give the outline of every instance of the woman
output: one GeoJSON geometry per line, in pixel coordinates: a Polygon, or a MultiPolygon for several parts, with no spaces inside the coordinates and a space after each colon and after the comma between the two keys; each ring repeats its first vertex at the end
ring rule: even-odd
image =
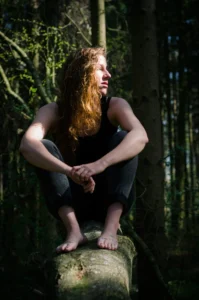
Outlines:
{"type": "Polygon", "coordinates": [[[87,220],[96,220],[104,222],[104,229],[97,242],[98,247],[116,251],[118,246],[117,235],[120,218],[130,210],[133,200],[132,191],[133,183],[137,167],[137,156],[144,148],[148,140],[146,131],[134,114],[128,102],[121,98],[115,97],[107,97],[108,82],[111,76],[107,69],[105,50],[99,46],[98,48],[85,48],[77,51],[69,57],[63,69],[63,76],[60,88],[60,96],[58,102],[45,105],[38,110],[34,120],[23,136],[20,147],[20,151],[28,162],[36,166],[37,172],[49,211],[57,218],[61,219],[66,229],[66,240],[56,248],[57,252],[68,252],[74,250],[81,244],[87,241],[80,229],[80,224],[87,220]],[[44,139],[48,132],[53,133],[56,140],[52,141],[44,139]]]}

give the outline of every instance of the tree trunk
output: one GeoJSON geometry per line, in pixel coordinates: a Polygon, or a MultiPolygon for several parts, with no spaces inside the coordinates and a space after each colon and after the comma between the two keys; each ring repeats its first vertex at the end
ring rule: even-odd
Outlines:
{"type": "Polygon", "coordinates": [[[187,120],[186,116],[187,106],[188,91],[187,80],[185,70],[187,64],[186,59],[187,46],[184,40],[184,26],[181,24],[184,24],[183,12],[183,6],[181,2],[182,1],[178,1],[178,22],[180,30],[179,31],[178,43],[179,47],[178,68],[179,75],[178,84],[179,85],[178,92],[179,97],[177,98],[178,102],[178,107],[177,126],[176,130],[177,134],[176,157],[175,161],[176,175],[176,198],[173,204],[172,215],[172,224],[176,234],[178,229],[184,230],[186,227],[186,212],[188,208],[187,205],[185,195],[185,190],[187,182],[187,174],[186,141],[186,128],[187,120]]]}
{"type": "MultiPolygon", "coordinates": [[[[165,72],[162,78],[166,78],[165,81],[164,89],[166,92],[166,97],[167,121],[168,125],[167,126],[168,146],[169,160],[168,158],[169,166],[169,175],[166,179],[166,182],[170,176],[169,189],[170,193],[169,194],[169,203],[172,203],[175,196],[175,187],[174,158],[174,154],[173,152],[175,147],[174,142],[174,135],[173,108],[173,103],[171,100],[171,81],[170,77],[171,65],[172,64],[170,56],[170,44],[168,43],[169,31],[167,25],[169,21],[168,6],[168,2],[164,0],[164,11],[165,25],[164,46],[163,44],[164,51],[162,57],[162,63],[165,65],[164,70],[165,72]]],[[[164,144],[164,148],[166,148],[165,142],[164,144]]],[[[165,157],[167,153],[164,153],[164,157],[165,157]]]]}
{"type": "Polygon", "coordinates": [[[47,264],[48,282],[49,286],[55,287],[55,290],[51,291],[51,296],[59,300],[74,300],[78,299],[85,300],[101,300],[112,299],[131,300],[130,296],[132,293],[132,276],[135,282],[135,266],[136,250],[131,240],[127,237],[118,234],[119,246],[117,251],[106,250],[97,248],[97,239],[101,232],[102,226],[93,222],[89,222],[82,230],[90,241],[86,244],[69,253],[57,255],[47,264]]]}
{"type": "Polygon", "coordinates": [[[105,48],[106,48],[106,28],[105,9],[105,5],[104,0],[90,0],[91,19],[92,29],[92,46],[101,46],[105,48]]]}
{"type": "MultiPolygon", "coordinates": [[[[136,115],[146,129],[149,138],[149,142],[146,147],[139,156],[139,165],[137,175],[138,179],[142,182],[142,189],[140,189],[141,185],[137,185],[137,194],[139,198],[136,203],[136,218],[135,222],[136,230],[155,256],[159,265],[164,269],[166,264],[166,247],[167,243],[164,228],[164,172],[162,159],[163,159],[163,146],[161,119],[161,112],[159,96],[159,80],[157,38],[156,17],[156,8],[154,0],[144,0],[140,1],[128,1],[131,11],[129,23],[131,27],[132,37],[132,48],[133,78],[132,82],[133,86],[133,108],[136,115]],[[143,192],[143,184],[145,188],[143,192]]],[[[158,285],[156,276],[147,260],[138,247],[138,275],[139,299],[155,298],[162,299],[162,292],[160,286],[158,285]]]]}

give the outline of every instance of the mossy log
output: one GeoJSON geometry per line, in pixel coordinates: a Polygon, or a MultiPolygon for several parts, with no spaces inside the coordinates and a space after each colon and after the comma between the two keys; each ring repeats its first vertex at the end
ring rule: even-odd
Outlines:
{"type": "Polygon", "coordinates": [[[102,227],[101,225],[94,223],[88,223],[82,230],[90,241],[86,244],[81,246],[74,251],[55,256],[52,261],[51,270],[48,269],[48,276],[50,271],[52,280],[50,285],[55,287],[53,299],[60,300],[112,300],[130,300],[132,292],[132,276],[135,276],[135,265],[136,251],[134,245],[130,239],[119,233],[118,237],[119,245],[118,249],[114,251],[103,249],[99,249],[97,246],[97,239],[101,233],[102,227]]]}

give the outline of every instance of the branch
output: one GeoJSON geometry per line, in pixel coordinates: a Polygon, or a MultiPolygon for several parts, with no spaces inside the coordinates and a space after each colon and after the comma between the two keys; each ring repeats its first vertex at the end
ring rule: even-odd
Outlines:
{"type": "Polygon", "coordinates": [[[65,14],[67,17],[71,22],[72,23],[75,25],[78,30],[78,32],[82,35],[83,39],[87,42],[89,46],[92,46],[92,44],[83,33],[79,27],[71,17],[66,13],[65,14]]]}
{"type": "Polygon", "coordinates": [[[43,86],[36,70],[34,67],[34,66],[29,58],[23,49],[17,45],[14,41],[10,39],[6,36],[0,30],[0,35],[8,44],[12,45],[22,58],[28,67],[35,81],[35,83],[38,89],[40,95],[43,100],[48,103],[51,103],[51,101],[49,97],[48,97],[46,92],[43,86]]]}
{"type": "Polygon", "coordinates": [[[113,28],[107,27],[107,30],[111,31],[116,32],[126,33],[127,32],[118,28],[113,28]]]}
{"type": "MultiPolygon", "coordinates": [[[[16,93],[12,90],[10,84],[6,75],[1,65],[0,66],[0,73],[6,86],[8,93],[11,95],[21,103],[26,111],[28,112],[26,113],[30,113],[30,109],[29,108],[26,104],[24,100],[16,93]]],[[[31,118],[28,115],[28,117],[30,120],[31,118]]],[[[27,115],[25,116],[27,117],[27,115]]]]}
{"type": "Polygon", "coordinates": [[[11,18],[11,21],[16,22],[22,23],[23,22],[28,23],[32,25],[37,25],[43,27],[47,27],[47,25],[41,22],[39,22],[35,20],[21,19],[17,18],[19,19],[11,18]]]}

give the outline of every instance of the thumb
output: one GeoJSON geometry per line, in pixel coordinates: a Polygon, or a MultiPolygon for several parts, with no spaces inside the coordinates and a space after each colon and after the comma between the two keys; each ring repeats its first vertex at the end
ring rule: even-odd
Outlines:
{"type": "Polygon", "coordinates": [[[73,174],[81,168],[81,166],[73,166],[71,170],[72,174],[73,174]]]}

